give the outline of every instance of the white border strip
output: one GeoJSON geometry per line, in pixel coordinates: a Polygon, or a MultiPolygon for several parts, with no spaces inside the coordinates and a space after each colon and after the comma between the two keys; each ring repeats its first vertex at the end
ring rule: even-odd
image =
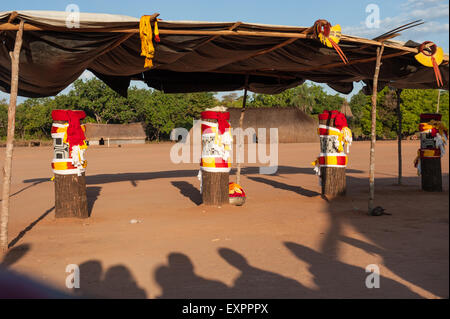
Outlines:
{"type": "Polygon", "coordinates": [[[207,172],[230,172],[231,170],[231,168],[217,168],[205,167],[201,166],[200,169],[207,172]]]}
{"type": "Polygon", "coordinates": [[[321,124],[319,124],[319,129],[326,129],[332,131],[334,131],[338,133],[342,133],[341,132],[339,129],[332,127],[321,124]]]}
{"type": "Polygon", "coordinates": [[[347,154],[346,154],[342,152],[343,153],[319,153],[319,157],[332,156],[346,156],[347,158],[347,154]]]}

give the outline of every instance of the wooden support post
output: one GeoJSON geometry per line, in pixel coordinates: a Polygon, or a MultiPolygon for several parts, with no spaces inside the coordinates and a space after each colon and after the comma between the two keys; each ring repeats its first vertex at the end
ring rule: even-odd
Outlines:
{"type": "MultiPolygon", "coordinates": [[[[79,176],[77,171],[71,163],[71,155],[69,151],[69,144],[64,142],[62,137],[65,133],[51,134],[54,139],[54,161],[53,165],[55,192],[55,218],[88,218],[89,216],[86,188],[85,174],[83,171],[79,176]],[[67,165],[67,170],[64,166],[59,170],[55,165],[59,159],[69,163],[59,163],[67,165]]],[[[68,122],[61,120],[56,120],[52,112],[55,125],[67,125],[68,122]]],[[[57,112],[66,112],[63,110],[57,110],[57,112]]]]}
{"type": "MultiPolygon", "coordinates": [[[[208,205],[221,206],[229,203],[229,172],[231,168],[231,164],[224,165],[227,167],[220,167],[224,163],[231,163],[231,159],[224,160],[220,157],[213,157],[217,155],[217,150],[210,146],[216,145],[216,140],[217,135],[211,133],[211,129],[207,127],[208,133],[207,131],[208,137],[204,138],[203,126],[207,126],[202,123],[202,165],[208,163],[215,163],[215,168],[202,166],[201,177],[202,175],[202,196],[203,204],[208,205]],[[211,155],[211,157],[206,156],[205,154],[211,155]]],[[[202,121],[205,122],[218,123],[218,119],[204,118],[202,117],[202,121]]],[[[214,112],[223,114],[225,112],[212,111],[214,112]]],[[[219,129],[217,127],[218,134],[220,134],[219,129]]],[[[230,133],[230,139],[232,139],[230,133]]]]}
{"type": "MultiPolygon", "coordinates": [[[[345,195],[346,191],[346,167],[329,167],[325,166],[320,168],[320,172],[322,189],[322,195],[336,196],[340,196],[345,195]]],[[[319,124],[324,125],[331,127],[335,127],[334,122],[334,118],[329,118],[325,120],[319,119],[319,124]]],[[[326,148],[326,145],[321,145],[321,149],[326,148]]],[[[326,142],[321,140],[321,143],[326,142]]]]}
{"type": "Polygon", "coordinates": [[[384,41],[382,46],[377,48],[377,56],[374,75],[373,82],[371,103],[372,101],[371,118],[371,133],[370,156],[369,179],[369,192],[368,213],[370,214],[374,207],[374,203],[375,187],[374,183],[375,181],[375,154],[376,132],[376,111],[377,99],[378,79],[381,63],[381,59],[384,49],[384,41]]]}
{"type": "Polygon", "coordinates": [[[78,218],[88,218],[89,216],[87,201],[85,173],[80,176],[76,175],[78,174],[64,175],[55,174],[55,218],[65,218],[69,217],[78,218]]]}
{"type": "Polygon", "coordinates": [[[398,129],[397,133],[398,137],[398,185],[402,185],[402,145],[401,147],[402,141],[402,117],[400,105],[401,105],[401,95],[402,89],[396,89],[397,101],[397,109],[398,125],[398,129]]]}
{"type": "Polygon", "coordinates": [[[5,158],[3,170],[2,209],[0,219],[1,220],[0,227],[0,245],[3,254],[8,250],[8,232],[9,210],[9,201],[10,193],[11,175],[12,161],[15,126],[15,117],[17,100],[19,76],[19,67],[20,53],[22,45],[22,40],[24,24],[24,20],[21,20],[19,26],[17,33],[13,52],[10,52],[11,62],[11,74],[10,97],[10,101],[8,111],[8,125],[5,158]]]}
{"type": "Polygon", "coordinates": [[[243,125],[246,107],[247,93],[248,76],[246,76],[246,86],[244,92],[243,103],[240,116],[239,123],[239,130],[237,145],[238,150],[237,151],[237,163],[236,182],[239,186],[240,185],[241,169],[241,161],[245,160],[240,158],[240,157],[243,152],[242,152],[244,145],[243,134],[242,136],[243,130],[243,125]]]}
{"type": "Polygon", "coordinates": [[[436,109],[436,113],[439,113],[439,109],[440,99],[441,91],[442,90],[438,89],[438,96],[436,109]]]}
{"type": "Polygon", "coordinates": [[[221,206],[229,203],[229,172],[212,172],[202,171],[202,196],[203,204],[208,205],[221,206]]]}

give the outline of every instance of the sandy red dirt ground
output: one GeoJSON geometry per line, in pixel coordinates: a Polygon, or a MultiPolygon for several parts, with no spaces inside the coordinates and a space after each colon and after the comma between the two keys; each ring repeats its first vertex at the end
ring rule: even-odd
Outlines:
{"type": "Polygon", "coordinates": [[[16,148],[14,154],[9,235],[12,249],[3,264],[13,271],[21,273],[71,294],[86,296],[132,298],[431,298],[449,298],[449,165],[448,154],[442,160],[444,193],[428,193],[420,190],[420,180],[412,163],[418,147],[418,141],[404,141],[403,146],[403,186],[397,186],[397,143],[388,141],[378,141],[376,147],[376,204],[385,208],[392,216],[371,217],[367,215],[369,142],[355,142],[351,147],[347,178],[347,196],[333,199],[321,198],[317,177],[313,173],[310,163],[317,155],[319,144],[280,144],[279,149],[279,169],[277,175],[260,175],[255,164],[245,165],[242,183],[248,197],[245,206],[204,207],[201,202],[197,177],[198,164],[172,164],[169,157],[170,143],[105,148],[91,147],[88,154],[87,189],[91,218],[83,219],[54,219],[54,186],[50,180],[52,148],[16,148]],[[81,272],[81,288],[72,291],[65,287],[67,264],[79,264],[81,272]],[[368,264],[377,264],[381,270],[380,289],[368,289],[365,285],[368,264]],[[131,224],[133,218],[142,222],[131,224]]]}

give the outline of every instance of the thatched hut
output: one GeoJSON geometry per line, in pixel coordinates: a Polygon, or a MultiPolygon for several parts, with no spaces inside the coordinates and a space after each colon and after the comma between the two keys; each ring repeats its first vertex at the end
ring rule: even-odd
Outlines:
{"type": "MultiPolygon", "coordinates": [[[[278,143],[299,143],[318,142],[319,138],[317,134],[318,121],[317,118],[309,115],[297,108],[279,107],[273,108],[246,108],[243,125],[244,135],[244,143],[254,143],[258,141],[258,128],[266,128],[266,143],[269,143],[270,133],[270,128],[278,128],[278,143]],[[250,134],[248,128],[253,128],[256,133],[250,134]]],[[[230,123],[232,128],[239,128],[239,120],[241,112],[241,108],[229,108],[226,110],[230,112],[230,123]]],[[[189,131],[190,139],[190,143],[194,143],[194,127],[189,131]]],[[[197,136],[196,142],[200,142],[200,136],[197,136]]],[[[200,132],[200,125],[196,128],[200,132]]],[[[233,142],[236,143],[235,137],[233,142]]]]}
{"type": "Polygon", "coordinates": [[[89,145],[128,144],[145,144],[146,135],[142,123],[120,124],[104,124],[86,123],[86,137],[89,142],[89,145]]]}
{"type": "MultiPolygon", "coordinates": [[[[266,128],[267,140],[269,137],[269,128],[278,128],[278,143],[293,143],[318,142],[317,128],[317,120],[307,114],[298,108],[248,108],[245,112],[243,127],[244,130],[250,127],[255,129],[257,136],[258,132],[258,128],[266,128]]],[[[229,108],[231,126],[235,128],[239,126],[239,120],[241,112],[241,109],[237,108],[229,108]]]]}

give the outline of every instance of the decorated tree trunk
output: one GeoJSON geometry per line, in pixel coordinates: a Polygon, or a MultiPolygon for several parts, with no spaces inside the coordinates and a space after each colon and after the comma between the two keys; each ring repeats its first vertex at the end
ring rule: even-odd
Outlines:
{"type": "Polygon", "coordinates": [[[232,142],[231,129],[229,123],[229,112],[207,111],[201,113],[202,149],[202,155],[201,159],[199,177],[201,181],[201,188],[203,203],[207,205],[223,205],[229,203],[229,173],[231,169],[231,148],[232,142]]]}
{"type": "Polygon", "coordinates": [[[422,190],[438,192],[442,191],[442,181],[441,158],[445,153],[445,146],[447,142],[447,129],[441,121],[441,114],[421,114],[419,127],[420,137],[420,148],[414,163],[418,170],[418,174],[421,175],[421,182],[422,190]]]}
{"type": "Polygon", "coordinates": [[[346,193],[346,177],[345,170],[347,163],[347,156],[343,149],[347,144],[347,150],[352,141],[351,131],[347,126],[347,122],[345,116],[341,113],[337,111],[325,112],[319,115],[319,126],[318,133],[320,136],[320,155],[314,163],[316,173],[319,177],[320,182],[323,195],[332,195],[330,196],[343,195],[346,193]]]}
{"type": "Polygon", "coordinates": [[[54,175],[55,189],[55,218],[71,217],[84,218],[89,217],[87,201],[85,175],[85,170],[87,163],[85,156],[86,145],[84,131],[84,125],[80,125],[80,120],[85,118],[86,114],[82,111],[62,110],[54,110],[52,113],[53,122],[51,134],[54,142],[54,158],[52,161],[52,167],[54,175]]]}

